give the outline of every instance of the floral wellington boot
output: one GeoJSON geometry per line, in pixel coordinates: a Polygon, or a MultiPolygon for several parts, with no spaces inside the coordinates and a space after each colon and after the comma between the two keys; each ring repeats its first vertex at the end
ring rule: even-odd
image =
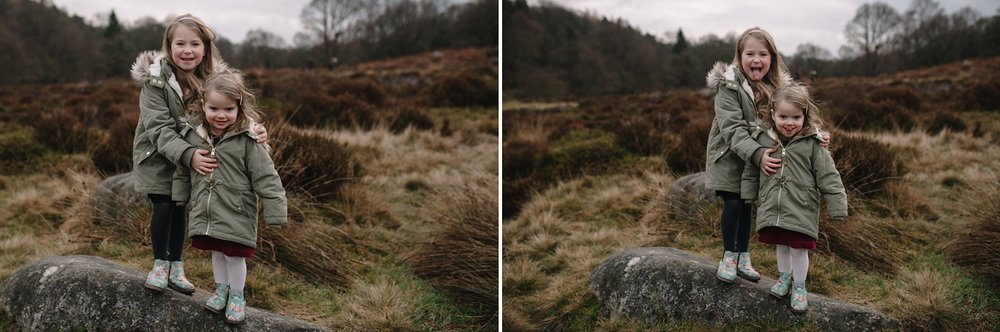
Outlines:
{"type": "Polygon", "coordinates": [[[808,304],[807,297],[807,292],[803,283],[796,282],[792,284],[790,300],[791,311],[794,313],[806,313],[808,304]]]}
{"type": "Polygon", "coordinates": [[[229,285],[222,283],[215,283],[215,290],[214,294],[210,297],[204,305],[206,309],[215,313],[221,313],[226,307],[228,301],[229,289],[229,285]]]}
{"type": "Polygon", "coordinates": [[[172,289],[184,294],[190,295],[195,292],[195,287],[186,278],[184,274],[183,265],[182,261],[170,261],[170,271],[168,281],[168,286],[172,289]]]}
{"type": "Polygon", "coordinates": [[[170,265],[169,261],[154,259],[153,269],[148,273],[147,278],[144,284],[146,288],[161,292],[167,287],[168,281],[168,272],[170,265]]]}
{"type": "Polygon", "coordinates": [[[748,252],[742,252],[738,254],[737,275],[742,278],[755,283],[759,281],[761,275],[753,269],[750,258],[748,252]]]}
{"type": "Polygon", "coordinates": [[[787,295],[790,289],[791,283],[791,273],[780,273],[778,280],[778,283],[771,287],[769,291],[771,295],[776,297],[781,298],[787,295]]]}
{"type": "Polygon", "coordinates": [[[243,290],[230,290],[229,300],[225,312],[225,319],[227,323],[236,324],[240,324],[244,322],[246,318],[244,293],[243,290]]]}
{"type": "Polygon", "coordinates": [[[724,251],[724,256],[720,262],[717,272],[716,278],[724,282],[731,283],[737,278],[736,265],[737,253],[728,251],[724,251]]]}

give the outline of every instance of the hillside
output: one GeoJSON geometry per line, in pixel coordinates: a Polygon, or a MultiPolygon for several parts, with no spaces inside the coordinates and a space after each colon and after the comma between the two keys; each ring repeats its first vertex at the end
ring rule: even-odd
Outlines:
{"type": "MultiPolygon", "coordinates": [[[[497,205],[497,65],[494,48],[447,50],[329,70],[247,70],[247,78],[260,93],[274,161],[289,196],[290,225],[276,231],[262,226],[257,255],[248,260],[247,305],[319,324],[333,330],[469,330],[497,324],[497,210],[484,208],[497,205]]],[[[138,88],[128,81],[112,80],[45,85],[0,85],[0,230],[0,280],[28,262],[56,255],[97,255],[143,272],[150,267],[149,207],[128,205],[112,216],[90,200],[102,180],[131,169],[132,138],[138,115],[138,88]]],[[[188,247],[183,254],[189,279],[203,291],[213,284],[209,254],[188,247]]],[[[17,328],[8,318],[0,318],[0,330],[17,328]]]]}
{"type": "MultiPolygon", "coordinates": [[[[822,215],[819,248],[812,253],[808,287],[810,292],[877,309],[901,320],[904,330],[995,330],[1000,311],[998,256],[987,247],[1000,243],[1000,213],[993,202],[1000,194],[995,184],[1000,173],[1000,109],[996,103],[1000,58],[977,59],[875,77],[821,78],[812,84],[816,95],[824,102],[820,110],[834,134],[831,151],[849,191],[851,218],[839,224],[822,215]]],[[[671,201],[667,191],[677,178],[704,170],[704,151],[712,116],[712,95],[699,90],[673,90],[668,92],[558,100],[549,103],[529,102],[504,103],[504,187],[504,323],[514,330],[594,327],[610,330],[635,330],[637,323],[600,316],[598,304],[586,286],[587,275],[604,259],[623,250],[641,246],[672,246],[716,262],[721,256],[718,226],[721,203],[691,204],[671,201]]],[[[750,240],[756,269],[771,278],[777,275],[773,248],[750,240]]],[[[786,326],[778,322],[751,322],[755,328],[813,330],[810,326],[786,326]]],[[[719,322],[719,326],[686,325],[665,327],[696,330],[747,326],[733,322],[719,322]]]]}

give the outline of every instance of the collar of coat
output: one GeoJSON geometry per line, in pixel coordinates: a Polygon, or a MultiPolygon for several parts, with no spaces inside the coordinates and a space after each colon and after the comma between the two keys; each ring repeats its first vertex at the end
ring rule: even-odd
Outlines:
{"type": "MultiPolygon", "coordinates": [[[[812,128],[810,132],[798,134],[789,141],[793,141],[805,138],[813,138],[817,140],[822,140],[821,135],[825,133],[821,130],[816,128],[812,128]]],[[[776,132],[773,128],[767,128],[766,135],[776,142],[781,142],[780,138],[776,132]]]]}
{"type": "MultiPolygon", "coordinates": [[[[183,136],[186,132],[186,130],[195,130],[196,134],[202,138],[207,142],[212,142],[205,124],[193,125],[191,122],[190,117],[184,116],[179,120],[188,125],[180,132],[183,136]]],[[[240,134],[245,134],[256,141],[258,137],[254,127],[259,124],[252,120],[248,122],[247,127],[242,129],[226,133],[223,138],[226,138],[240,134]]],[[[270,152],[271,148],[268,143],[262,143],[262,145],[266,151],[270,152]]]]}

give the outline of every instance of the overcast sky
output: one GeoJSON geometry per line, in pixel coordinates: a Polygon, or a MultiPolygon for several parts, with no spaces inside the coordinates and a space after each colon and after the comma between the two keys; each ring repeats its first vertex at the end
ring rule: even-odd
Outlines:
{"type": "MultiPolygon", "coordinates": [[[[620,18],[646,33],[661,37],[668,31],[675,35],[678,29],[682,29],[686,38],[690,40],[712,33],[722,37],[729,32],[740,33],[750,27],[759,26],[771,33],[781,53],[789,56],[793,55],[798,45],[807,42],[821,46],[836,57],[840,46],[845,44],[844,29],[862,4],[875,2],[860,0],[830,0],[814,1],[792,0],[569,0],[546,0],[565,7],[594,14],[599,17],[620,18]]],[[[978,10],[983,16],[995,16],[1000,0],[939,0],[938,2],[948,15],[965,6],[978,10]]],[[[882,0],[901,14],[910,8],[911,0],[882,0]]],[[[529,0],[529,4],[538,4],[539,0],[529,0]]]]}
{"type": "MultiPolygon", "coordinates": [[[[150,17],[162,22],[166,17],[190,13],[202,19],[220,35],[236,43],[242,42],[249,30],[260,28],[276,34],[283,38],[286,44],[292,46],[296,32],[303,31],[299,19],[302,10],[311,0],[247,1],[225,0],[180,0],[158,1],[110,0],[52,0],[52,3],[68,12],[83,17],[93,24],[99,14],[107,15],[113,8],[120,22],[132,23],[143,17],[150,17]]],[[[105,24],[102,20],[101,25],[105,24]]]]}

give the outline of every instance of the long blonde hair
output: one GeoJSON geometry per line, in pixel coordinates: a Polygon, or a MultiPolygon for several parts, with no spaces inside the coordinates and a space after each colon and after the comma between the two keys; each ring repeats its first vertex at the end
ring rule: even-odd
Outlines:
{"type": "Polygon", "coordinates": [[[775,129],[776,125],[773,118],[774,109],[780,101],[784,101],[797,108],[803,110],[803,128],[799,131],[799,135],[808,134],[814,131],[819,131],[824,122],[818,114],[818,107],[812,98],[808,87],[796,82],[791,82],[781,86],[774,91],[772,102],[768,105],[764,124],[771,129],[775,129]]]}
{"type": "Polygon", "coordinates": [[[234,69],[228,69],[211,74],[203,83],[202,89],[198,91],[198,99],[189,106],[188,111],[194,124],[200,125],[205,123],[204,100],[207,93],[214,91],[237,102],[238,110],[236,120],[227,131],[239,130],[248,128],[250,122],[263,123],[263,116],[256,102],[255,96],[245,83],[243,76],[240,72],[234,69]]]}
{"type": "Polygon", "coordinates": [[[186,87],[187,91],[182,98],[185,104],[190,104],[197,96],[197,91],[201,90],[202,82],[215,71],[217,62],[221,59],[215,42],[216,36],[214,32],[201,20],[189,14],[176,17],[167,27],[164,34],[162,46],[165,57],[170,64],[182,87],[186,87]],[[205,48],[203,59],[195,69],[191,72],[187,72],[180,70],[175,70],[179,67],[172,61],[171,47],[171,43],[177,28],[182,25],[195,32],[202,41],[205,48]]]}
{"type": "Polygon", "coordinates": [[[749,81],[755,93],[755,103],[759,111],[768,106],[772,97],[773,92],[776,88],[785,84],[786,77],[788,77],[786,68],[781,57],[776,48],[775,42],[769,33],[759,27],[755,27],[745,30],[738,39],[732,64],[742,72],[745,77],[749,77],[742,67],[741,58],[747,38],[753,38],[757,40],[765,46],[771,55],[769,70],[759,82],[749,81]]]}

